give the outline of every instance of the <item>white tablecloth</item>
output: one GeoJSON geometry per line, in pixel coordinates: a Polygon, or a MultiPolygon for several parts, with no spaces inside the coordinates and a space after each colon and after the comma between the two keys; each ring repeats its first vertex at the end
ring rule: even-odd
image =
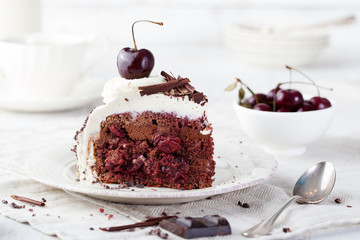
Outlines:
{"type": "MultiPolygon", "coordinates": [[[[277,159],[280,164],[274,177],[266,183],[246,189],[214,197],[210,199],[191,203],[172,205],[153,206],[118,204],[101,201],[83,196],[74,195],[38,183],[21,175],[26,175],[22,168],[26,160],[33,158],[43,150],[56,142],[71,139],[82,123],[92,106],[65,112],[41,114],[29,114],[0,111],[0,171],[0,200],[5,199],[10,203],[15,201],[10,198],[13,193],[36,199],[46,198],[47,204],[46,208],[34,207],[32,213],[27,209],[15,209],[6,204],[0,203],[0,213],[19,222],[27,222],[34,228],[46,234],[56,235],[62,239],[87,239],[134,238],[145,239],[158,237],[148,235],[149,228],[139,229],[134,232],[120,232],[114,233],[100,232],[97,227],[121,225],[144,219],[146,215],[158,216],[163,212],[170,214],[180,211],[180,216],[203,216],[209,214],[218,214],[227,218],[232,226],[233,235],[219,238],[238,239],[242,231],[256,223],[276,210],[291,194],[293,185],[304,170],[315,163],[326,160],[333,163],[337,171],[337,183],[330,197],[318,205],[292,205],[277,223],[271,235],[264,238],[285,238],[295,236],[310,237],[314,230],[348,224],[360,223],[360,190],[358,185],[360,178],[360,131],[358,105],[360,99],[358,95],[360,75],[358,69],[349,67],[346,62],[336,61],[330,66],[320,65],[316,68],[308,68],[304,70],[321,84],[333,87],[336,91],[331,94],[337,105],[337,113],[332,126],[324,137],[310,146],[306,154],[298,157],[277,159]],[[250,209],[238,207],[237,201],[250,203],[250,209]],[[109,221],[108,216],[98,211],[100,207],[105,209],[105,213],[115,215],[109,221]],[[290,227],[292,233],[283,233],[282,227],[290,227]],[[335,197],[342,199],[342,203],[337,205],[334,201],[335,197]]],[[[269,89],[278,78],[288,77],[280,71],[264,70],[260,74],[258,70],[236,66],[236,61],[229,60],[232,64],[227,65],[211,58],[205,59],[206,54],[210,51],[221,59],[234,57],[225,49],[208,49],[204,48],[194,55],[193,61],[197,62],[197,66],[188,66],[189,74],[195,85],[208,94],[210,100],[209,109],[209,118],[214,124],[214,130],[225,136],[236,136],[247,144],[256,144],[244,136],[238,125],[231,106],[235,94],[226,93],[222,90],[236,77],[251,79],[249,83],[258,88],[269,89]],[[212,71],[208,70],[221,66],[221,71],[212,71]]],[[[176,235],[169,235],[174,240],[176,235]]],[[[186,60],[178,58],[179,62],[186,60]]],[[[179,73],[174,69],[173,74],[179,73]]],[[[185,77],[186,73],[180,72],[185,77]]]]}

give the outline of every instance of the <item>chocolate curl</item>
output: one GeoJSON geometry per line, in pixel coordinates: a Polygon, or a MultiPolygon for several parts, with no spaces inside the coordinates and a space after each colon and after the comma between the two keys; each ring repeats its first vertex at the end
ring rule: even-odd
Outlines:
{"type": "Polygon", "coordinates": [[[111,232],[116,231],[120,231],[135,228],[142,227],[146,227],[158,225],[162,220],[173,218],[177,218],[177,216],[165,216],[163,217],[151,218],[144,221],[133,224],[120,226],[110,227],[102,228],[98,228],[101,230],[111,232]]]}
{"type": "Polygon", "coordinates": [[[32,204],[39,206],[43,206],[41,207],[45,206],[45,203],[40,201],[35,200],[28,198],[20,196],[15,195],[11,195],[12,198],[16,200],[32,204]]]}
{"type": "Polygon", "coordinates": [[[148,95],[150,95],[162,92],[166,92],[172,89],[179,87],[181,87],[190,82],[190,80],[186,78],[184,79],[178,80],[166,82],[167,83],[158,84],[149,86],[139,87],[140,93],[141,96],[148,95]]]}

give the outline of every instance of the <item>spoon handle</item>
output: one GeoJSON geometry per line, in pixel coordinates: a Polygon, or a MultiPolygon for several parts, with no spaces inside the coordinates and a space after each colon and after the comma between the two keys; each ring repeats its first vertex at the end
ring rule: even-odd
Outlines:
{"type": "Polygon", "coordinates": [[[291,198],[280,208],[272,215],[262,221],[256,225],[250,228],[242,233],[243,236],[253,238],[253,237],[257,237],[265,235],[270,232],[274,223],[284,210],[290,205],[298,199],[303,197],[296,195],[291,198]]]}

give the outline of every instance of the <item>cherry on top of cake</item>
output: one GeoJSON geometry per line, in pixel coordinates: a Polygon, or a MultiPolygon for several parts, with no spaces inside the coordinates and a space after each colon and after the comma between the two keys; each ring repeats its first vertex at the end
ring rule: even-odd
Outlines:
{"type": "Polygon", "coordinates": [[[152,70],[155,62],[153,54],[149,50],[145,49],[138,49],[136,44],[134,32],[134,25],[139,22],[146,22],[156,24],[162,26],[163,24],[162,22],[158,22],[147,20],[137,20],[132,25],[132,33],[134,48],[130,48],[128,47],[121,49],[118,55],[117,60],[117,65],[120,76],[126,79],[137,79],[142,78],[149,77],[152,70]]]}
{"type": "MultiPolygon", "coordinates": [[[[137,20],[132,25],[132,35],[134,44],[134,48],[127,47],[120,50],[117,59],[117,65],[120,76],[128,80],[131,80],[149,77],[155,62],[153,54],[147,49],[138,49],[136,44],[134,32],[134,25],[139,22],[146,22],[156,24],[162,26],[163,22],[158,22],[147,20],[137,20]]],[[[207,97],[201,92],[196,91],[194,87],[188,83],[191,81],[187,78],[183,78],[179,76],[176,78],[163,71],[160,74],[165,78],[166,82],[159,84],[147,86],[139,87],[141,96],[162,93],[165,95],[173,97],[183,97],[188,96],[189,100],[193,101],[198,104],[203,105],[208,102],[207,97]]]]}

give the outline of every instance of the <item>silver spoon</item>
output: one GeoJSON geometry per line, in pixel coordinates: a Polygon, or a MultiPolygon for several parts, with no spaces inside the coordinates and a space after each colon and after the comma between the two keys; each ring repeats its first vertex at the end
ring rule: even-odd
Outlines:
{"type": "Polygon", "coordinates": [[[296,201],[296,202],[304,204],[313,204],[322,202],[330,193],[335,185],[336,175],[335,169],[333,165],[329,162],[321,162],[309,168],[298,180],[295,185],[293,189],[293,197],[288,200],[282,207],[271,216],[267,218],[258,224],[243,232],[242,235],[246,237],[257,237],[265,235],[269,233],[272,228],[273,224],[283,211],[285,209],[291,204],[296,201]]]}

